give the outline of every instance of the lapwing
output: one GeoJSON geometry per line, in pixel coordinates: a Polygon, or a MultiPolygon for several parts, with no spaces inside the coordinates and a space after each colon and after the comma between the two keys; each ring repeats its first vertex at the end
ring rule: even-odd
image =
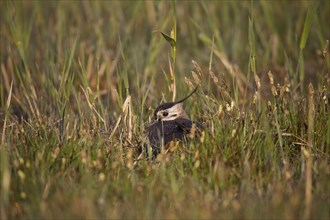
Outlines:
{"type": "Polygon", "coordinates": [[[195,129],[195,134],[198,134],[203,127],[198,123],[191,121],[183,107],[183,102],[189,98],[193,94],[198,90],[198,85],[189,95],[179,101],[174,102],[170,102],[159,105],[154,112],[153,122],[145,128],[152,152],[154,158],[160,153],[162,148],[167,149],[170,142],[185,139],[186,136],[192,133],[192,129],[195,129]]]}

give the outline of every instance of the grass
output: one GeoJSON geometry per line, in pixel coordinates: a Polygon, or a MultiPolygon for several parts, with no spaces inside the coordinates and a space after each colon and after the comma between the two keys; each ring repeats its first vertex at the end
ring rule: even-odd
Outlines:
{"type": "Polygon", "coordinates": [[[139,218],[148,219],[171,218],[197,219],[202,218],[235,219],[329,219],[330,196],[330,123],[329,30],[328,25],[330,10],[329,1],[280,1],[275,4],[265,1],[203,1],[199,2],[163,1],[85,1],[81,2],[67,1],[0,1],[1,80],[0,87],[1,151],[1,219],[70,218],[139,218]],[[203,124],[204,130],[201,136],[186,143],[180,142],[174,143],[170,151],[152,160],[138,154],[138,148],[144,140],[144,126],[150,122],[152,112],[161,101],[181,98],[200,82],[200,90],[184,104],[191,118],[203,124]]]}

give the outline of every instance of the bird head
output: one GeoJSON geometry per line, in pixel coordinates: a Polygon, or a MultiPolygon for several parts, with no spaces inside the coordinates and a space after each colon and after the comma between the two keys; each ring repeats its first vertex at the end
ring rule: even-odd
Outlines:
{"type": "Polygon", "coordinates": [[[183,106],[183,102],[191,96],[197,90],[198,86],[189,94],[189,95],[179,101],[166,103],[163,104],[158,106],[155,111],[154,114],[154,119],[157,121],[170,121],[180,117],[183,118],[187,118],[188,120],[188,116],[186,112],[184,111],[183,106]]]}

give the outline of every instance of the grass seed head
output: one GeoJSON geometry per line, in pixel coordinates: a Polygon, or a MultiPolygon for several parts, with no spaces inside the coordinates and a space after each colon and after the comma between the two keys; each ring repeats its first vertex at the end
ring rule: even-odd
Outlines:
{"type": "Polygon", "coordinates": [[[22,170],[18,170],[17,173],[22,183],[24,182],[26,177],[24,172],[22,170]]]}
{"type": "Polygon", "coordinates": [[[98,174],[100,175],[98,177],[100,178],[98,178],[100,182],[104,182],[106,178],[105,174],[102,172],[98,174]]]}

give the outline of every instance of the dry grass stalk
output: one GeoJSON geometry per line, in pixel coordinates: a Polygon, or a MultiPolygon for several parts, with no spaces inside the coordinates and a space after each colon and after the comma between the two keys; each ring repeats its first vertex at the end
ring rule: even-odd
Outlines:
{"type": "Polygon", "coordinates": [[[309,145],[306,150],[304,147],[303,149],[306,160],[306,171],[305,176],[306,180],[305,187],[305,208],[304,219],[309,219],[310,217],[311,206],[312,198],[312,162],[313,158],[312,157],[311,148],[313,147],[314,121],[315,106],[314,103],[314,89],[312,84],[310,82],[309,87],[309,97],[308,101],[309,105],[308,116],[308,141],[309,145]]]}
{"type": "Polygon", "coordinates": [[[270,81],[271,91],[273,96],[277,96],[278,95],[277,90],[274,84],[274,79],[273,75],[271,71],[270,72],[269,70],[268,75],[270,81]]]}
{"type": "Polygon", "coordinates": [[[2,164],[1,167],[2,171],[1,180],[1,191],[2,191],[0,199],[2,200],[0,208],[1,212],[1,216],[0,214],[1,219],[7,219],[6,209],[4,201],[8,202],[8,197],[7,197],[10,190],[10,180],[11,178],[8,166],[5,165],[7,161],[7,155],[5,147],[5,139],[6,127],[8,115],[8,110],[10,105],[12,94],[13,82],[12,80],[11,84],[6,104],[6,113],[3,126],[1,142],[0,151],[2,155],[1,156],[1,160],[2,164]]]}
{"type": "Polygon", "coordinates": [[[192,90],[194,87],[193,83],[188,79],[190,78],[185,77],[185,82],[192,90]]]}
{"type": "Polygon", "coordinates": [[[122,117],[126,118],[127,117],[128,109],[130,105],[131,100],[131,96],[128,96],[125,101],[122,108],[122,113],[118,118],[114,128],[113,129],[109,137],[109,140],[111,140],[111,139],[115,133],[118,128],[119,125],[122,119],[122,117]]]}
{"type": "Polygon", "coordinates": [[[256,74],[254,74],[254,77],[257,89],[255,92],[254,96],[253,97],[253,104],[257,104],[258,101],[259,105],[260,107],[260,92],[261,84],[259,76],[256,74]]]}
{"type": "Polygon", "coordinates": [[[104,125],[104,127],[107,131],[107,127],[106,122],[103,118],[98,112],[95,107],[94,104],[92,104],[89,97],[87,93],[89,92],[90,94],[91,92],[91,91],[89,87],[86,90],[88,91],[86,92],[82,86],[80,86],[86,98],[86,100],[90,109],[92,109],[103,123],[104,125]]]}
{"type": "Polygon", "coordinates": [[[313,146],[314,122],[315,107],[314,102],[314,89],[312,84],[309,84],[309,103],[308,120],[308,141],[311,147],[312,146],[313,146]]]}
{"type": "Polygon", "coordinates": [[[202,70],[196,61],[192,60],[192,62],[194,66],[194,67],[196,70],[199,76],[201,77],[203,74],[202,70]]]}
{"type": "MultiPolygon", "coordinates": [[[[6,114],[4,121],[3,129],[2,134],[1,145],[1,149],[4,146],[5,138],[6,125],[7,121],[7,116],[6,114]]],[[[9,92],[8,97],[6,104],[6,111],[8,111],[10,105],[12,94],[13,81],[12,80],[9,92]]],[[[6,113],[7,115],[7,112],[6,113]]]]}
{"type": "Polygon", "coordinates": [[[231,76],[235,78],[236,79],[238,88],[241,94],[244,94],[245,87],[249,87],[247,88],[251,89],[251,87],[245,75],[229,61],[226,55],[217,50],[214,50],[215,55],[218,57],[231,76]]]}
{"type": "Polygon", "coordinates": [[[197,85],[198,85],[202,82],[201,81],[198,76],[193,70],[192,73],[191,71],[194,80],[197,85]]]}
{"type": "Polygon", "coordinates": [[[128,140],[130,141],[132,140],[133,130],[133,125],[134,117],[132,112],[132,108],[131,97],[130,95],[128,99],[127,98],[123,106],[124,122],[128,123],[126,125],[126,126],[128,130],[128,140]]]}
{"type": "Polygon", "coordinates": [[[259,76],[256,74],[254,76],[256,84],[257,90],[260,90],[261,85],[259,76]]]}
{"type": "Polygon", "coordinates": [[[4,87],[7,91],[10,89],[10,83],[9,85],[10,79],[11,78],[12,78],[6,69],[5,64],[3,63],[1,63],[1,70],[3,78],[2,77],[3,81],[4,87]]]}
{"type": "Polygon", "coordinates": [[[212,70],[210,70],[209,73],[211,78],[216,85],[220,87],[219,80],[217,76],[216,76],[212,70]]]}
{"type": "Polygon", "coordinates": [[[212,70],[209,70],[209,74],[211,78],[214,83],[219,89],[221,95],[224,101],[228,103],[232,103],[233,101],[232,97],[229,94],[227,90],[227,87],[225,83],[224,84],[224,80],[221,80],[221,84],[219,80],[219,79],[216,75],[212,70]]]}

